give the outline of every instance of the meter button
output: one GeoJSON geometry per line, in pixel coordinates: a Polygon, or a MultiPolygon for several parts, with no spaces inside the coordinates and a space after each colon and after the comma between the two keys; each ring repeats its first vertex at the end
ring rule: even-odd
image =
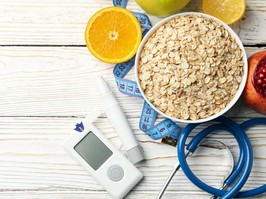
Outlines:
{"type": "Polygon", "coordinates": [[[124,172],[122,168],[121,167],[117,165],[114,165],[110,167],[108,171],[108,176],[111,180],[116,182],[120,181],[123,177],[124,176],[124,172]]]}

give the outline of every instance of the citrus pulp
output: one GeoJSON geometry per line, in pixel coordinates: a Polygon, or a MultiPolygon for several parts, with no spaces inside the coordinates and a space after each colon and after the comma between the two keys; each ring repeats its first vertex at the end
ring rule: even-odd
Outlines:
{"type": "Polygon", "coordinates": [[[209,14],[216,17],[224,22],[229,25],[234,23],[242,18],[245,12],[246,6],[246,0],[203,0],[202,5],[203,3],[203,12],[207,14],[209,14]]]}
{"type": "Polygon", "coordinates": [[[88,22],[85,32],[85,38],[86,44],[91,53],[97,58],[102,61],[109,63],[119,63],[124,62],[128,60],[134,56],[136,52],[141,41],[142,36],[142,32],[140,24],[135,16],[129,11],[123,8],[112,6],[100,10],[93,15],[88,22]]]}

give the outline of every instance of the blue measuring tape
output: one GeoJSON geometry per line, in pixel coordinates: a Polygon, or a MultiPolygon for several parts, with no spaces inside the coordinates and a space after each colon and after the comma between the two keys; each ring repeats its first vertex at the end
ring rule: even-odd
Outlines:
{"type": "MultiPolygon", "coordinates": [[[[162,139],[162,142],[174,146],[177,144],[177,139],[179,135],[181,130],[179,126],[170,119],[165,119],[157,124],[155,124],[157,117],[158,113],[145,101],[144,102],[141,117],[139,123],[139,127],[144,133],[148,135],[155,140],[162,139]]],[[[129,71],[131,70],[134,65],[135,61],[135,55],[133,58],[125,62],[117,64],[116,65],[113,70],[113,72],[116,82],[119,91],[125,94],[136,97],[143,98],[141,93],[136,82],[131,80],[125,79],[124,78],[129,71]]],[[[145,35],[152,27],[151,23],[147,15],[140,13],[136,12],[132,12],[137,18],[141,26],[144,30],[142,36],[144,37],[145,35]]],[[[127,4],[127,0],[113,0],[113,5],[125,8],[127,4]]]]}

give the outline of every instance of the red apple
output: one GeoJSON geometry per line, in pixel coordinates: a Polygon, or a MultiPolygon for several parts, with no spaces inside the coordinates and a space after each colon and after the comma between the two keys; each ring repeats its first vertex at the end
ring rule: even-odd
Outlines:
{"type": "Polygon", "coordinates": [[[247,82],[242,96],[245,102],[249,107],[262,114],[266,114],[266,50],[259,52],[252,55],[248,60],[248,73],[247,82]]]}

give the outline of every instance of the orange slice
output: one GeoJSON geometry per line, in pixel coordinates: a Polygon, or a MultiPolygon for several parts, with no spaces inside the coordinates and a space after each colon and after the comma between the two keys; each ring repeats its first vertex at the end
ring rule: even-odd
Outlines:
{"type": "Polygon", "coordinates": [[[114,6],[112,7],[108,7],[98,11],[92,16],[88,22],[85,32],[85,38],[86,44],[91,53],[97,58],[102,61],[109,63],[120,63],[128,60],[134,56],[138,48],[141,41],[142,36],[142,32],[140,24],[135,16],[129,11],[123,8],[114,6]]]}
{"type": "Polygon", "coordinates": [[[209,14],[216,17],[224,22],[229,25],[234,23],[242,18],[245,12],[246,6],[246,0],[203,0],[203,12],[207,14],[209,14]]]}

